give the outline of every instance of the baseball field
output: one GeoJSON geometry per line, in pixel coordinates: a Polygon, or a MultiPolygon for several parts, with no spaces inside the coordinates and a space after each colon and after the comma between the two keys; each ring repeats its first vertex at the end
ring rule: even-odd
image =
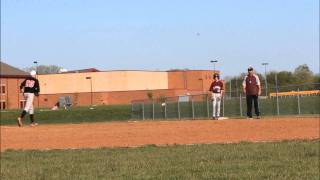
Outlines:
{"type": "Polygon", "coordinates": [[[307,117],[293,117],[270,117],[258,120],[232,119],[215,121],[211,120],[149,121],[103,122],[70,124],[47,124],[34,127],[25,126],[21,128],[10,125],[1,125],[1,179],[8,179],[66,179],[211,179],[215,178],[226,179],[319,179],[319,145],[320,131],[319,116],[307,117]]]}

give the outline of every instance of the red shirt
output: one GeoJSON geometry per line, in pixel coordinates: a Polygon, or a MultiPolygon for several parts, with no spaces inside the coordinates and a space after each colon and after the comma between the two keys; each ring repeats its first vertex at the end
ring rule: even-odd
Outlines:
{"type": "Polygon", "coordinates": [[[219,81],[213,81],[211,84],[209,91],[213,92],[214,93],[221,93],[221,90],[224,90],[224,85],[222,81],[218,80],[219,81]]]}
{"type": "Polygon", "coordinates": [[[251,76],[249,75],[246,76],[243,82],[243,86],[245,87],[246,91],[246,95],[258,95],[259,91],[260,81],[258,76],[254,74],[254,75],[251,76]]]}

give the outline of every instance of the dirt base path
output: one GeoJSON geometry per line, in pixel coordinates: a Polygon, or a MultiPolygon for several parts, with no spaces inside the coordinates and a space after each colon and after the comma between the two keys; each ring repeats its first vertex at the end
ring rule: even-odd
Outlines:
{"type": "Polygon", "coordinates": [[[220,121],[206,120],[170,121],[118,122],[104,123],[71,124],[57,125],[40,125],[36,127],[30,127],[26,126],[21,128],[13,126],[1,126],[1,152],[10,149],[62,149],[112,147],[131,147],[151,144],[160,145],[187,144],[235,143],[242,141],[256,142],[265,141],[273,141],[299,139],[319,139],[320,135],[319,126],[319,118],[298,118],[284,118],[256,120],[218,120],[220,121]]]}

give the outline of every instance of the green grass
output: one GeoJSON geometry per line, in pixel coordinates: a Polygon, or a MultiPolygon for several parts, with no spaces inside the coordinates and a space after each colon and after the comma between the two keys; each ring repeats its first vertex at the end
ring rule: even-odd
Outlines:
{"type": "MultiPolygon", "coordinates": [[[[38,122],[42,124],[70,123],[92,122],[113,121],[128,121],[131,117],[131,105],[119,105],[117,106],[97,106],[92,109],[88,107],[75,107],[68,110],[60,110],[56,111],[46,110],[35,110],[35,117],[38,122]]],[[[22,110],[13,110],[5,112],[1,112],[1,125],[7,125],[16,124],[16,119],[20,114],[22,110]]],[[[26,115],[25,122],[29,122],[29,117],[30,116],[26,115]]]]}
{"type": "MultiPolygon", "coordinates": [[[[69,123],[94,122],[117,121],[129,121],[133,116],[133,119],[143,119],[142,112],[142,104],[135,104],[133,114],[131,111],[131,105],[101,106],[97,106],[92,109],[88,107],[74,107],[69,110],[63,110],[53,111],[47,110],[43,111],[36,109],[35,116],[39,123],[44,124],[69,123]]],[[[157,103],[154,106],[155,113],[154,116],[155,119],[164,119],[166,117],[170,119],[178,119],[178,104],[175,102],[171,102],[166,104],[166,115],[165,112],[165,107],[157,103]]],[[[314,96],[312,97],[304,97],[300,99],[301,106],[301,115],[312,114],[320,115],[320,96],[314,96]]],[[[297,98],[279,98],[280,111],[280,115],[298,115],[298,111],[297,98]]],[[[240,109],[239,98],[225,99],[225,110],[223,110],[223,106],[221,103],[221,116],[225,112],[224,116],[229,117],[240,117],[240,109]]],[[[212,117],[212,105],[211,101],[207,103],[206,101],[195,101],[193,105],[194,109],[194,118],[199,119],[208,118],[207,105],[209,105],[209,116],[212,117]]],[[[260,109],[263,116],[270,116],[277,115],[276,102],[276,98],[271,99],[260,99],[260,109]]],[[[1,111],[1,118],[0,125],[16,125],[15,119],[20,115],[21,110],[11,110],[5,112],[1,111]]],[[[180,112],[180,118],[185,119],[189,119],[193,118],[192,107],[192,102],[182,102],[179,104],[180,112]]],[[[154,119],[152,114],[153,108],[152,104],[144,104],[144,110],[145,114],[144,119],[154,119]]],[[[244,118],[246,115],[246,106],[245,99],[242,100],[242,114],[244,118]]],[[[24,122],[29,122],[27,115],[24,122]]]]}
{"type": "Polygon", "coordinates": [[[148,146],[137,148],[126,148],[79,150],[61,150],[39,151],[8,151],[1,153],[1,180],[12,179],[101,179],[319,179],[319,140],[312,141],[292,141],[268,143],[250,143],[228,144],[198,145],[188,146],[184,145],[164,147],[148,146]]]}

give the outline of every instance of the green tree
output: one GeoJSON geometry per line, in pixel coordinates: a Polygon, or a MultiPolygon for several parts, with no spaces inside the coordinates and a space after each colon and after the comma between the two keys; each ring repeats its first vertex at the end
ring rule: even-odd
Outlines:
{"type": "Polygon", "coordinates": [[[297,81],[296,82],[300,84],[311,83],[313,83],[313,73],[306,64],[304,64],[299,66],[295,69],[294,73],[293,73],[297,81]]]}

